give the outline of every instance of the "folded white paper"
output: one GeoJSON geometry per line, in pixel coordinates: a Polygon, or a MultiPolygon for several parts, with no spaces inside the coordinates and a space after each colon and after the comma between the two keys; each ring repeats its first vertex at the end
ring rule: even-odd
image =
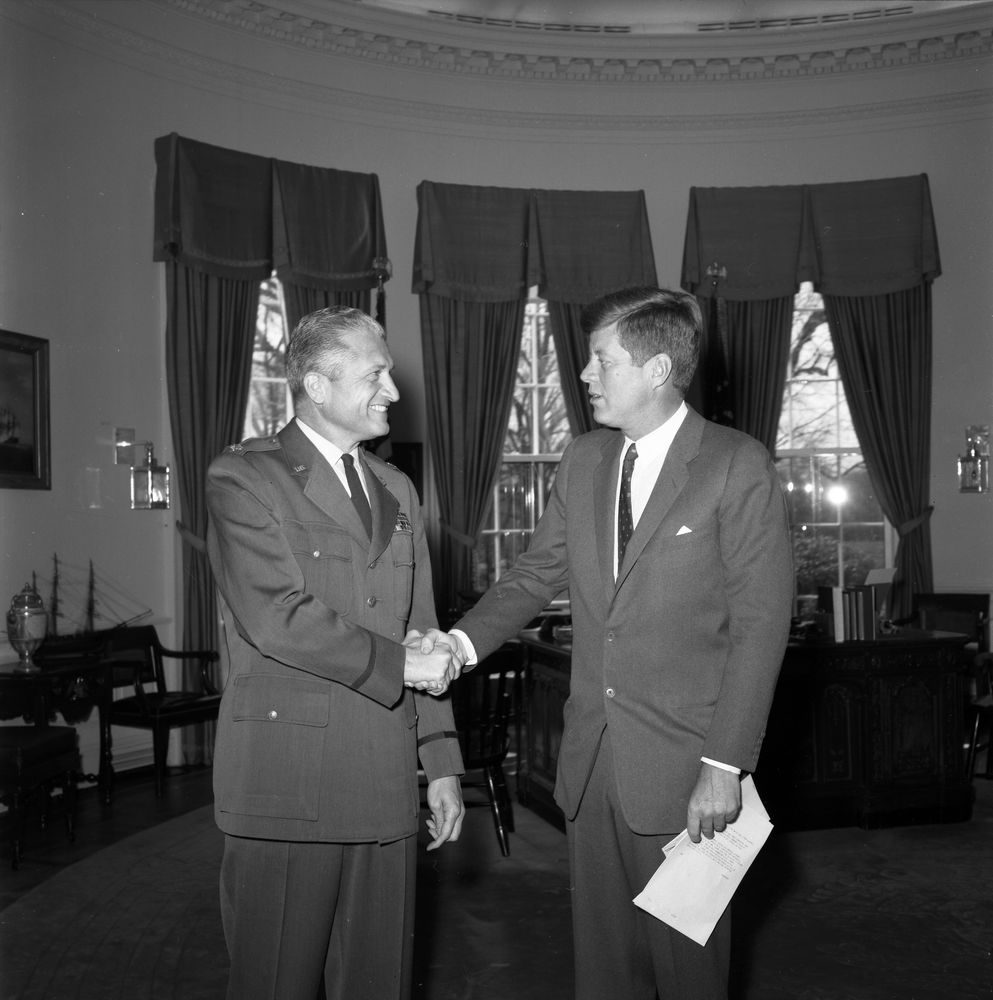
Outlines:
{"type": "Polygon", "coordinates": [[[634,900],[635,904],[701,945],[705,944],[749,867],[768,837],[773,826],[755,788],[752,778],[749,774],[742,782],[742,807],[739,817],[711,840],[703,838],[699,844],[693,844],[685,830],[663,848],[665,859],[643,890],[634,900]]]}

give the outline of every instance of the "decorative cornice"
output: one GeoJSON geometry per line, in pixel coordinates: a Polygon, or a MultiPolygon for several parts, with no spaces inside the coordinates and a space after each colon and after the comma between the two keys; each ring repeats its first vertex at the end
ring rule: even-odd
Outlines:
{"type": "Polygon", "coordinates": [[[829,34],[806,32],[771,39],[754,35],[729,41],[710,34],[669,39],[617,38],[526,38],[526,42],[504,35],[500,41],[521,42],[517,51],[480,48],[481,34],[461,37],[445,22],[398,16],[376,20],[363,9],[350,18],[346,5],[330,3],[320,9],[336,14],[336,23],[310,16],[308,6],[288,0],[266,3],[255,0],[147,0],[242,32],[327,54],[369,60],[399,68],[449,74],[525,80],[617,84],[679,84],[762,81],[856,73],[935,64],[944,61],[993,53],[993,22],[984,18],[956,16],[911,18],[898,25],[899,38],[892,24],[880,25],[874,41],[872,32],[835,30],[829,34]],[[783,40],[795,48],[799,42],[806,47],[794,52],[783,49],[783,40]]]}

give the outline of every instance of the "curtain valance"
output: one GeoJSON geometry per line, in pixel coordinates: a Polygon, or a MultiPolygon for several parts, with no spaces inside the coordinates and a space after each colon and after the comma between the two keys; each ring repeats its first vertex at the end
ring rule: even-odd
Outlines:
{"type": "Polygon", "coordinates": [[[216,275],[262,281],[276,268],[282,278],[307,286],[335,291],[374,288],[381,273],[372,262],[387,255],[377,175],[306,166],[221,148],[172,134],[156,139],[155,238],[153,260],[174,261],[216,275]]]}
{"type": "Polygon", "coordinates": [[[656,272],[643,192],[546,191],[423,182],[417,187],[419,212],[415,250],[413,291],[467,301],[490,302],[525,299],[529,287],[536,284],[543,298],[584,303],[608,292],[635,285],[655,285],[656,272]]]}
{"type": "Polygon", "coordinates": [[[885,294],[905,290],[933,280],[940,272],[938,245],[926,174],[907,177],[819,185],[691,189],[682,272],[682,286],[699,296],[748,301],[792,295],[802,281],[811,281],[821,293],[854,296],[885,294]]]}

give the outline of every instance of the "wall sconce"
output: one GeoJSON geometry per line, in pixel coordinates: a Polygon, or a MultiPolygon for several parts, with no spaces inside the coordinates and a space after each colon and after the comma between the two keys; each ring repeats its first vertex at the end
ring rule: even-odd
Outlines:
{"type": "Polygon", "coordinates": [[[958,457],[959,492],[979,493],[989,491],[989,425],[973,425],[966,428],[966,452],[958,457]]]}
{"type": "Polygon", "coordinates": [[[134,458],[135,430],[131,428],[115,427],[115,465],[134,465],[134,458]]]}
{"type": "Polygon", "coordinates": [[[162,466],[157,464],[154,455],[152,441],[134,445],[145,449],[145,460],[142,466],[131,465],[131,509],[170,509],[170,471],[168,465],[162,466]]]}

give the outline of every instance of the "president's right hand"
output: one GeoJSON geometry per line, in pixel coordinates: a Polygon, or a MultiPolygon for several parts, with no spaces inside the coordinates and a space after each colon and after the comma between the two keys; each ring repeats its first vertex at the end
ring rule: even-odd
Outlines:
{"type": "Polygon", "coordinates": [[[461,671],[461,662],[448,645],[439,642],[428,652],[421,652],[420,636],[409,636],[404,644],[406,648],[404,675],[404,685],[436,695],[444,694],[451,682],[458,678],[461,671]]]}

